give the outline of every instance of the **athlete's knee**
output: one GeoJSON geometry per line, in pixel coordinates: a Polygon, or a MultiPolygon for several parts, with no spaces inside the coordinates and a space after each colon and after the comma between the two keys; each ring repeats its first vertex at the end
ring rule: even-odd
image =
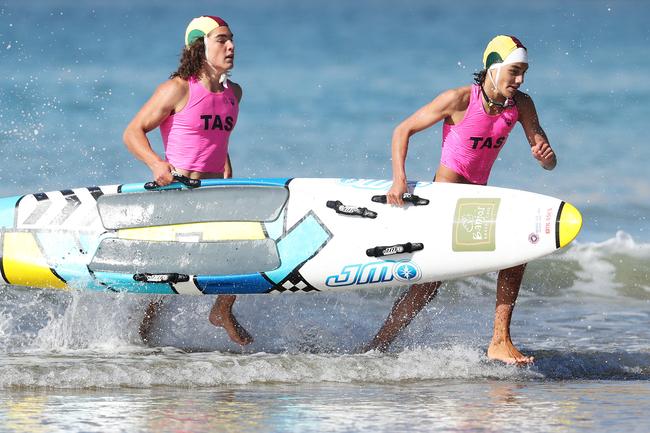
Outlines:
{"type": "Polygon", "coordinates": [[[500,270],[498,275],[499,279],[511,280],[523,277],[524,271],[525,273],[526,263],[521,265],[516,265],[516,266],[500,270]]]}

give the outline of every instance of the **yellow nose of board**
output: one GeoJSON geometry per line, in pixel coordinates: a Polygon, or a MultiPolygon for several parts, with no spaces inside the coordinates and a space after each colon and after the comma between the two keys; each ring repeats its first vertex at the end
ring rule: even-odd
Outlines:
{"type": "Polygon", "coordinates": [[[559,237],[559,249],[565,246],[575,239],[581,228],[582,224],[582,217],[580,212],[571,204],[565,202],[559,217],[559,225],[558,229],[559,237]]]}

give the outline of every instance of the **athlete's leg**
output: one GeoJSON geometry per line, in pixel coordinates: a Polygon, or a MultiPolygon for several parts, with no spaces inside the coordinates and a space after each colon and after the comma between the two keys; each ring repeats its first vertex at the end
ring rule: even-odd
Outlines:
{"type": "Polygon", "coordinates": [[[224,328],[231,340],[240,345],[246,345],[252,343],[253,339],[251,335],[239,324],[232,311],[233,305],[236,299],[236,295],[218,295],[209,315],[209,321],[215,326],[224,328]]]}
{"type": "Polygon", "coordinates": [[[500,271],[498,275],[496,305],[493,336],[487,352],[488,358],[514,364],[528,364],[533,362],[533,357],[529,357],[522,354],[512,343],[510,333],[510,325],[514,307],[516,302],[523,277],[525,269],[525,264],[506,269],[500,271]]]}
{"type": "Polygon", "coordinates": [[[143,318],[139,327],[139,334],[141,338],[144,343],[148,343],[149,338],[153,322],[162,304],[162,299],[158,299],[158,300],[150,302],[145,311],[143,318]]]}
{"type": "Polygon", "coordinates": [[[395,339],[401,330],[408,326],[412,320],[436,294],[441,282],[418,284],[411,286],[407,292],[396,301],[389,315],[379,331],[373,339],[363,350],[367,351],[376,349],[381,351],[385,351],[395,339]]]}
{"type": "MultiPolygon", "coordinates": [[[[250,344],[253,340],[252,336],[239,324],[232,311],[233,305],[236,299],[236,295],[218,295],[209,314],[209,321],[215,326],[224,328],[231,340],[238,344],[243,345],[250,344]]],[[[193,179],[224,179],[224,173],[216,173],[194,172],[177,168],[178,172],[193,179]]]]}

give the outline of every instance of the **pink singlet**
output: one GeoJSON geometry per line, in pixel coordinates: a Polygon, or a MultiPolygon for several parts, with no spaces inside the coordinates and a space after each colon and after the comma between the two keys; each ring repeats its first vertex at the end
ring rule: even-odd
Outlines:
{"type": "Polygon", "coordinates": [[[499,114],[495,115],[488,115],[483,107],[481,91],[479,84],[473,84],[471,91],[470,101],[463,119],[459,124],[454,125],[444,124],[442,145],[441,164],[449,168],[475,184],[486,184],[493,164],[518,119],[519,114],[516,105],[509,107],[499,114]]]}
{"type": "Polygon", "coordinates": [[[205,88],[194,76],[189,79],[189,97],[186,106],[180,111],[170,116],[160,125],[160,129],[164,145],[166,158],[174,167],[190,171],[223,173],[228,152],[229,136],[237,121],[239,107],[237,99],[231,87],[225,87],[224,92],[214,93],[205,88]]]}

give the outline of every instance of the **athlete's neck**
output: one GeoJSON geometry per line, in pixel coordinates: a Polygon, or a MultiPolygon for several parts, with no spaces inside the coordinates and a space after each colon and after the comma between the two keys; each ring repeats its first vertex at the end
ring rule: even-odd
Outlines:
{"type": "Polygon", "coordinates": [[[220,92],[224,90],[224,86],[221,78],[225,73],[225,71],[218,71],[217,69],[209,67],[205,67],[201,76],[200,80],[204,86],[208,89],[213,92],[220,92]]]}
{"type": "Polygon", "coordinates": [[[486,86],[486,82],[481,85],[483,92],[492,102],[499,103],[503,104],[506,100],[507,98],[504,96],[497,90],[492,86],[486,86]]]}
{"type": "Polygon", "coordinates": [[[486,110],[491,113],[498,113],[505,109],[508,101],[505,97],[492,88],[485,89],[485,83],[480,85],[483,105],[486,110]]]}

